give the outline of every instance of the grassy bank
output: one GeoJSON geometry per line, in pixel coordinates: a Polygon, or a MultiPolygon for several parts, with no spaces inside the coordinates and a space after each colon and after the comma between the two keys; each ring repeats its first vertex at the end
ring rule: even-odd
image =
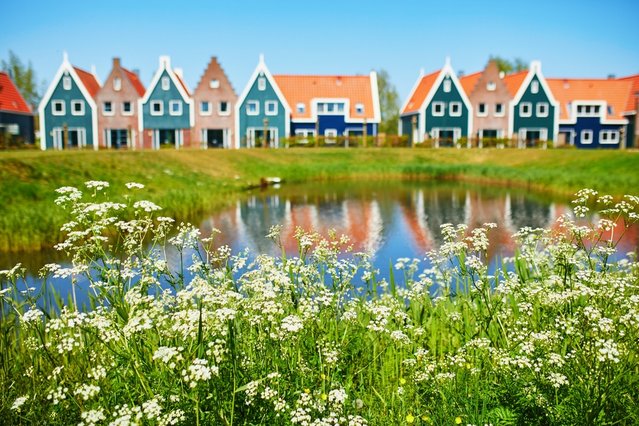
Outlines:
{"type": "Polygon", "coordinates": [[[86,180],[107,180],[114,186],[122,186],[127,182],[136,181],[145,184],[143,196],[165,207],[165,213],[181,220],[230,203],[233,195],[258,182],[261,177],[278,176],[290,182],[301,182],[313,180],[403,178],[465,179],[494,184],[505,184],[565,195],[584,187],[589,187],[611,194],[637,193],[639,186],[639,152],[550,150],[380,149],[302,149],[283,150],[200,151],[116,152],[22,152],[0,153],[0,194],[4,202],[0,208],[0,250],[31,250],[49,246],[60,239],[59,228],[64,219],[61,211],[52,206],[56,188],[63,186],[81,186],[86,180]]]}

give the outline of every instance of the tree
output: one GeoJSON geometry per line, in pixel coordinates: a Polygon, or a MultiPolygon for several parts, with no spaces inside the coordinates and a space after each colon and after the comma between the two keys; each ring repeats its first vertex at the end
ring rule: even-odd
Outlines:
{"type": "Polygon", "coordinates": [[[399,109],[399,96],[396,88],[390,81],[389,75],[387,71],[382,69],[377,72],[378,87],[381,116],[381,120],[379,131],[380,133],[391,134],[397,134],[398,129],[399,109]]]}
{"type": "Polygon", "coordinates": [[[27,103],[35,110],[40,102],[41,96],[36,80],[36,76],[30,61],[26,67],[25,66],[20,59],[11,49],[9,52],[9,61],[2,60],[0,67],[3,71],[7,72],[20,91],[27,103]]]}
{"type": "Polygon", "coordinates": [[[491,56],[490,59],[496,62],[499,70],[505,72],[503,73],[517,72],[525,70],[529,67],[526,62],[520,58],[516,58],[512,61],[506,59],[499,56],[491,56]]]}

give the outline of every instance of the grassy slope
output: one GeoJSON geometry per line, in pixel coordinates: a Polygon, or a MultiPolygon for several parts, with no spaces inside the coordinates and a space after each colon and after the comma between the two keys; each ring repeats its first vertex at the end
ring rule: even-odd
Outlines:
{"type": "Polygon", "coordinates": [[[458,178],[515,185],[564,194],[573,192],[583,187],[591,187],[609,194],[639,193],[639,152],[553,150],[377,149],[302,149],[283,150],[200,151],[118,152],[20,152],[0,153],[0,194],[5,202],[0,208],[0,250],[36,249],[57,240],[59,227],[66,217],[53,203],[56,188],[67,185],[80,186],[87,180],[107,180],[115,187],[122,188],[124,183],[134,181],[147,185],[142,195],[166,208],[167,213],[182,219],[229,202],[232,194],[259,182],[260,177],[279,176],[288,181],[326,180],[349,178],[373,179],[395,177],[413,177],[458,178]]]}

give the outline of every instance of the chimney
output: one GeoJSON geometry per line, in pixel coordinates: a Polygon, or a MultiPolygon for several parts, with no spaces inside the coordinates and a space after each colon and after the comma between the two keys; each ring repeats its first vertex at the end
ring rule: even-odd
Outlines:
{"type": "Polygon", "coordinates": [[[616,78],[616,75],[611,73],[612,74],[608,74],[607,77],[607,79],[612,80],[616,78]]]}
{"type": "Polygon", "coordinates": [[[112,61],[113,65],[113,68],[119,68],[121,66],[121,62],[119,57],[114,57],[112,61]]]}
{"type": "Polygon", "coordinates": [[[460,78],[464,76],[465,75],[465,71],[463,70],[459,70],[458,73],[458,77],[460,78]]]}
{"type": "Polygon", "coordinates": [[[139,69],[135,68],[137,69],[133,69],[131,70],[136,76],[140,77],[140,73],[139,69]]]}
{"type": "Polygon", "coordinates": [[[502,79],[505,77],[505,73],[504,71],[500,71],[499,74],[499,78],[502,79]]]}

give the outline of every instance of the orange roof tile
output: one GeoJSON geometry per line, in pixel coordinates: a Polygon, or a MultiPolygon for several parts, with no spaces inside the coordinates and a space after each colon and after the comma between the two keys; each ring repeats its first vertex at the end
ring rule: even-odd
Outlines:
{"type": "Polygon", "coordinates": [[[97,80],[93,74],[76,67],[73,67],[76,73],[84,86],[89,93],[92,98],[95,98],[95,96],[99,90],[100,86],[97,80]]]}
{"type": "Polygon", "coordinates": [[[370,76],[354,76],[332,75],[328,76],[312,75],[273,75],[274,79],[292,110],[291,114],[293,119],[311,118],[311,101],[319,98],[326,99],[341,98],[350,100],[350,108],[349,115],[353,118],[375,119],[375,113],[370,76]],[[360,103],[364,105],[364,115],[357,114],[355,106],[360,103]],[[296,105],[299,103],[303,103],[305,108],[303,113],[298,112],[296,105]]]}
{"type": "Polygon", "coordinates": [[[3,111],[23,113],[32,113],[31,109],[9,76],[6,72],[0,72],[0,110],[3,111]]]}
{"type": "Polygon", "coordinates": [[[417,86],[413,92],[405,108],[400,112],[403,114],[417,112],[424,102],[433,85],[439,74],[442,70],[439,70],[432,73],[422,77],[417,86]]]}
{"type": "Polygon", "coordinates": [[[125,72],[125,73],[140,97],[144,96],[145,92],[145,89],[139,78],[139,76],[135,73],[131,71],[124,68],[121,69],[125,72]]]}
{"type": "Polygon", "coordinates": [[[480,71],[475,73],[464,76],[460,78],[460,82],[465,93],[468,97],[472,93],[475,87],[483,72],[484,71],[480,71]]]}
{"type": "Polygon", "coordinates": [[[638,110],[638,102],[637,97],[639,97],[639,74],[628,76],[629,77],[620,78],[619,80],[627,81],[631,81],[633,84],[625,107],[624,112],[629,112],[638,110]]]}
{"type": "Polygon", "coordinates": [[[560,119],[565,120],[571,118],[569,114],[569,104],[574,101],[605,101],[612,111],[606,111],[606,115],[607,119],[623,119],[622,113],[626,110],[626,105],[633,82],[629,80],[626,81],[613,79],[568,79],[554,78],[546,80],[553,95],[560,104],[560,119]]]}
{"type": "Polygon", "coordinates": [[[514,98],[521,85],[528,74],[528,70],[518,72],[514,73],[505,75],[502,81],[503,81],[507,88],[512,98],[514,98]]]}

